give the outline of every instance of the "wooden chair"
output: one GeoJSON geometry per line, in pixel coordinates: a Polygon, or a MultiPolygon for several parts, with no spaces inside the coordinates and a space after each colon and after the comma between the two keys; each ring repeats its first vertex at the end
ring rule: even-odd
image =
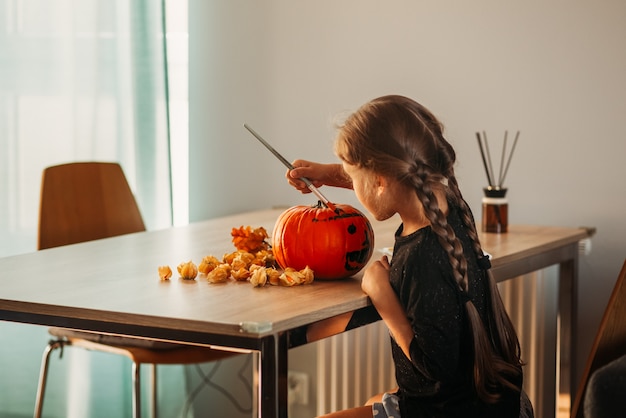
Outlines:
{"type": "Polygon", "coordinates": [[[583,418],[584,414],[584,410],[583,406],[586,392],[590,378],[596,370],[602,367],[626,354],[626,261],[625,261],[614,287],[606,308],[593,344],[573,403],[571,415],[572,418],[583,418]]]}
{"type": "MultiPolygon", "coordinates": [[[[60,165],[46,168],[43,173],[41,190],[38,245],[39,250],[108,237],[143,231],[145,227],[136,202],[119,163],[85,162],[60,165]]],[[[42,413],[50,355],[56,349],[69,346],[123,355],[132,360],[133,395],[133,418],[141,418],[141,399],[140,364],[150,364],[152,368],[152,414],[156,417],[156,364],[192,364],[213,361],[235,355],[231,352],[182,345],[58,328],[50,328],[53,338],[45,349],[42,361],[34,417],[39,418],[42,413]]]]}

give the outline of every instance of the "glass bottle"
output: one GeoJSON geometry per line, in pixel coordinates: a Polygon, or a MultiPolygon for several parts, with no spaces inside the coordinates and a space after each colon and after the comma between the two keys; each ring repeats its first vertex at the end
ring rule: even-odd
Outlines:
{"type": "Polygon", "coordinates": [[[482,232],[503,233],[507,232],[508,222],[508,202],[506,198],[507,188],[494,187],[490,186],[483,189],[484,193],[484,196],[482,200],[482,232]]]}

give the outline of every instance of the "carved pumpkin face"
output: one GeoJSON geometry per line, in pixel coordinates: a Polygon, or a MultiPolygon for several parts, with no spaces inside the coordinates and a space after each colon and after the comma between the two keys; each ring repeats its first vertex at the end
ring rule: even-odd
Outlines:
{"type": "Polygon", "coordinates": [[[323,206],[319,202],[317,206],[295,206],[288,209],[279,216],[272,235],[272,247],[276,261],[283,269],[289,267],[299,270],[308,266],[314,271],[315,279],[330,280],[352,276],[360,271],[368,262],[372,254],[374,246],[374,235],[370,222],[361,212],[349,205],[335,204],[336,211],[323,206]]]}

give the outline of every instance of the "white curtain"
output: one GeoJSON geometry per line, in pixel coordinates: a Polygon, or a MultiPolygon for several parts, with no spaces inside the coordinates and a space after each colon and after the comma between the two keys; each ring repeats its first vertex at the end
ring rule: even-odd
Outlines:
{"type": "Polygon", "coordinates": [[[0,249],[1,255],[34,250],[35,245],[40,179],[43,168],[50,165],[79,160],[106,160],[120,162],[139,200],[141,210],[149,229],[170,225],[170,189],[168,132],[163,47],[161,2],[153,0],[0,0],[0,168],[1,172],[0,229],[3,237],[0,249]]]}
{"type": "MultiPolygon", "coordinates": [[[[0,0],[0,257],[36,250],[39,195],[42,170],[47,166],[74,161],[115,161],[121,164],[135,194],[148,230],[171,225],[171,188],[164,33],[163,4],[162,0],[0,0]]],[[[128,360],[113,356],[80,356],[66,351],[63,360],[53,359],[44,411],[47,416],[69,417],[108,416],[130,416],[130,374],[128,360]],[[79,375],[90,377],[81,382],[79,375]]],[[[0,416],[28,416],[32,414],[41,355],[48,338],[46,328],[0,322],[0,416]]],[[[177,372],[180,389],[184,389],[183,372],[177,372]]],[[[0,280],[28,280],[20,277],[1,277],[0,280]]]]}

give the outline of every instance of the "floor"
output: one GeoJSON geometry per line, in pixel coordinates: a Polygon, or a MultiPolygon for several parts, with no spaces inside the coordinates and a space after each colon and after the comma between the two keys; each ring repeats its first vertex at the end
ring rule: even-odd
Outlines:
{"type": "Polygon", "coordinates": [[[569,418],[570,416],[570,396],[567,394],[560,394],[559,397],[557,405],[557,417],[555,418],[569,418]]]}

